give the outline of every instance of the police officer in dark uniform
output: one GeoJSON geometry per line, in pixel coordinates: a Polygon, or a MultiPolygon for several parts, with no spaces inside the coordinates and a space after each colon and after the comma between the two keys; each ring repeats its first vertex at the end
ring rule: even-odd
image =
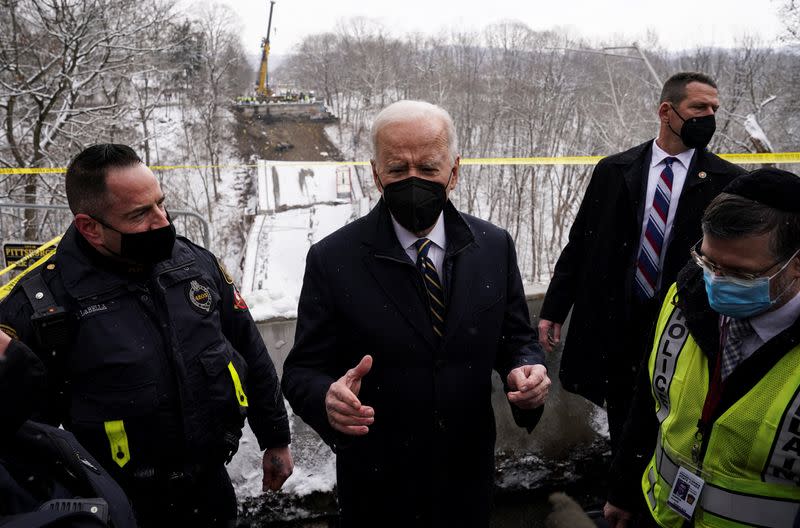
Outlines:
{"type": "Polygon", "coordinates": [[[63,423],[115,478],[130,496],[141,526],[230,526],[235,522],[237,508],[234,491],[224,466],[237,449],[245,414],[264,454],[264,488],[278,489],[292,472],[289,426],[276,372],[248,308],[227,272],[212,254],[177,234],[164,206],[164,195],[155,177],[130,147],[106,143],[87,148],[72,161],[65,176],[68,202],[75,217],[52,258],[27,276],[0,305],[0,328],[29,347],[44,361],[48,376],[47,402],[39,418],[53,424],[63,423]]]}

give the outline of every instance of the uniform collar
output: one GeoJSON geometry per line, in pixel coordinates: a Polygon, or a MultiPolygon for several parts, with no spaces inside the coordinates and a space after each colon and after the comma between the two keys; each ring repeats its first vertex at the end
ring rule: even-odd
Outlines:
{"type": "Polygon", "coordinates": [[[684,169],[688,169],[695,152],[694,148],[687,150],[676,155],[671,155],[667,153],[659,147],[655,139],[654,138],[652,145],[651,168],[663,163],[666,158],[671,157],[677,158],[678,161],[683,165],[684,169]]]}
{"type": "Polygon", "coordinates": [[[82,237],[73,223],[69,227],[59,243],[55,258],[57,264],[60,270],[65,288],[72,297],[79,299],[92,296],[105,291],[125,286],[135,279],[145,280],[150,277],[178,267],[190,265],[194,260],[193,254],[183,242],[178,238],[173,248],[172,258],[157,264],[151,269],[140,274],[121,273],[119,269],[115,269],[102,265],[102,261],[97,260],[97,252],[93,255],[80,245],[79,241],[82,237]]]}

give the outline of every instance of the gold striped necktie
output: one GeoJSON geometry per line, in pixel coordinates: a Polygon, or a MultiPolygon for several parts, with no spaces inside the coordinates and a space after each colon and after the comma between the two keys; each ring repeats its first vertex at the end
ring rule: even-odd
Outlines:
{"type": "Polygon", "coordinates": [[[444,291],[434,264],[428,256],[428,253],[432,244],[430,240],[426,238],[416,240],[415,245],[417,252],[417,266],[421,273],[423,278],[428,296],[433,331],[440,339],[443,335],[445,317],[444,291]]]}

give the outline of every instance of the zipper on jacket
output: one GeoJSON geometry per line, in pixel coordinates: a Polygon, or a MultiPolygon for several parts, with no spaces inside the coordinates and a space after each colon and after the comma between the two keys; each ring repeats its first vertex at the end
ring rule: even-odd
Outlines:
{"type": "Polygon", "coordinates": [[[166,361],[170,369],[170,376],[174,385],[174,391],[169,391],[176,400],[172,405],[180,424],[180,433],[177,439],[180,444],[179,449],[185,452],[189,435],[187,432],[183,393],[185,381],[181,376],[175,349],[172,338],[172,333],[169,323],[170,319],[166,301],[166,290],[160,283],[161,274],[166,273],[186,266],[181,265],[163,271],[152,277],[148,284],[151,284],[152,288],[145,285],[138,286],[149,295],[152,306],[152,310],[150,316],[154,323],[161,338],[166,361]]]}

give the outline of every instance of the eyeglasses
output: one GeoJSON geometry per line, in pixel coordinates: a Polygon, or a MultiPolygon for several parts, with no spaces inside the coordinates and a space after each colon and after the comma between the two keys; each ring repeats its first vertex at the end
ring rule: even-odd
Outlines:
{"type": "Polygon", "coordinates": [[[699,267],[716,275],[720,275],[736,279],[747,281],[751,281],[763,277],[765,273],[772,269],[782,261],[778,260],[763,270],[756,272],[746,272],[730,270],[722,267],[712,261],[702,254],[700,249],[702,238],[690,249],[690,254],[692,258],[699,267]]]}

